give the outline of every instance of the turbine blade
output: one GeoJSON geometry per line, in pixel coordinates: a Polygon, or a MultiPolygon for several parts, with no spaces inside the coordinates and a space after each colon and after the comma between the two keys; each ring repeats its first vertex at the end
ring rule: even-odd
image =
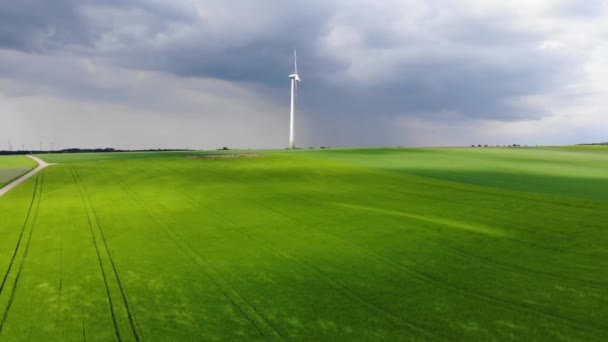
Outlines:
{"type": "Polygon", "coordinates": [[[295,48],[294,51],[294,66],[295,74],[298,74],[297,65],[297,53],[295,48]]]}

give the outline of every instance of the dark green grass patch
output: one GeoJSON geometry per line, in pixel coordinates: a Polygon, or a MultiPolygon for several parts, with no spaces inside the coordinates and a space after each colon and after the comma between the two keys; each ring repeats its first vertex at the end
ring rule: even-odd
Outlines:
{"type": "Polygon", "coordinates": [[[593,153],[577,152],[570,150],[535,148],[451,148],[449,149],[382,149],[344,150],[340,149],[310,152],[317,157],[344,162],[374,169],[383,169],[450,181],[514,190],[558,195],[597,200],[608,200],[608,172],[608,155],[601,152],[593,153]]]}

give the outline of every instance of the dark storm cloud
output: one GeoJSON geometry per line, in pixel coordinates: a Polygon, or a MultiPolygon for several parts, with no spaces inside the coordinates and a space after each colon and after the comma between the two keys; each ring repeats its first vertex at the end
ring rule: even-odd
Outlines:
{"type": "Polygon", "coordinates": [[[48,49],[62,49],[64,45],[75,44],[86,44],[90,42],[93,34],[72,1],[59,0],[55,1],[33,0],[25,0],[21,1],[0,1],[0,47],[25,51],[38,51],[48,49]]]}
{"type": "Polygon", "coordinates": [[[562,63],[544,63],[540,60],[510,68],[502,68],[481,64],[476,61],[454,60],[443,62],[420,61],[401,65],[395,72],[405,78],[370,86],[356,87],[346,84],[330,88],[324,87],[310,90],[305,83],[301,88],[302,103],[310,107],[312,112],[338,112],[343,111],[354,117],[387,115],[408,113],[421,115],[428,118],[435,114],[447,111],[455,111],[472,118],[486,118],[506,121],[528,119],[537,119],[549,113],[530,110],[513,103],[512,99],[534,94],[540,90],[548,90],[563,80],[563,75],[557,72],[562,63]]]}
{"type": "Polygon", "coordinates": [[[20,1],[6,1],[0,2],[0,48],[39,52],[63,51],[67,49],[92,48],[105,35],[110,34],[127,24],[133,24],[132,20],[139,20],[145,29],[139,33],[141,38],[161,32],[174,22],[191,23],[195,18],[187,8],[175,6],[170,3],[163,4],[146,1],[130,0],[55,0],[51,1],[41,0],[24,0],[20,1]]]}
{"type": "Polygon", "coordinates": [[[121,51],[111,56],[117,63],[130,67],[164,71],[187,77],[212,77],[226,80],[259,83],[272,87],[283,86],[287,75],[292,69],[292,50],[297,47],[301,60],[302,69],[312,64],[329,66],[335,64],[315,57],[315,46],[327,29],[327,23],[332,13],[330,6],[322,5],[318,2],[309,2],[305,5],[278,3],[271,1],[259,1],[251,10],[270,14],[260,17],[251,16],[238,6],[234,6],[234,13],[239,19],[203,17],[196,23],[188,27],[190,33],[182,35],[169,30],[167,42],[162,44],[155,44],[145,41],[135,45],[128,51],[121,51]]]}
{"type": "MultiPolygon", "coordinates": [[[[332,8],[319,2],[309,2],[305,5],[278,3],[274,1],[260,1],[253,5],[248,2],[234,3],[223,14],[224,18],[215,18],[216,13],[212,12],[206,18],[204,8],[200,16],[195,15],[193,4],[178,6],[170,2],[100,0],[86,1],[62,0],[49,1],[39,0],[27,0],[23,2],[0,2],[0,48],[50,53],[67,52],[108,60],[114,63],[130,67],[165,71],[184,76],[208,76],[232,80],[271,83],[283,78],[286,69],[291,67],[291,50],[296,46],[304,56],[307,51],[311,51],[324,30],[332,8]],[[248,10],[269,14],[260,18],[248,10]]],[[[215,7],[223,6],[221,2],[211,1],[215,7]]]]}

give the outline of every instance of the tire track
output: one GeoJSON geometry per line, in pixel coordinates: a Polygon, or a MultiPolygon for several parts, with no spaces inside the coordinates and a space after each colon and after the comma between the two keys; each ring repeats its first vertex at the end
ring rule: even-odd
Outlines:
{"type": "MultiPolygon", "coordinates": [[[[29,229],[24,228],[30,232],[25,242],[24,249],[14,281],[11,288],[11,292],[4,312],[1,320],[0,321],[0,336],[4,326],[8,317],[15,295],[20,278],[28,253],[32,236],[37,219],[41,199],[44,177],[43,173],[37,176],[37,185],[35,188],[35,196],[34,194],[35,202],[32,198],[33,207],[31,206],[29,210],[33,210],[32,216],[28,210],[28,214],[24,226],[29,226],[29,229]],[[27,225],[31,218],[31,224],[27,225]]],[[[16,253],[20,246],[20,245],[16,249],[16,253]]],[[[21,240],[20,236],[19,240],[21,240]]],[[[12,267],[12,260],[11,265],[12,267]]]]}
{"type": "Polygon", "coordinates": [[[34,205],[34,202],[36,198],[40,179],[37,175],[34,189],[27,213],[18,238],[17,243],[10,261],[6,272],[0,285],[0,295],[1,297],[8,276],[11,270],[15,260],[17,254],[28,222],[34,205]]]}
{"type": "MultiPolygon", "coordinates": [[[[71,172],[75,182],[77,184],[85,212],[86,212],[88,225],[90,229],[91,236],[96,253],[104,284],[106,292],[106,296],[109,303],[109,307],[114,329],[115,335],[118,341],[123,341],[118,327],[116,316],[114,310],[114,306],[109,287],[105,270],[103,266],[101,255],[99,251],[98,245],[93,231],[93,227],[88,208],[82,188],[82,186],[76,176],[74,172],[73,167],[70,167],[70,172],[71,172]]],[[[84,319],[83,321],[83,332],[84,330],[84,319]]]]}
{"type": "MultiPolygon", "coordinates": [[[[136,318],[130,305],[126,291],[123,286],[122,282],[120,278],[113,258],[109,248],[108,247],[106,238],[98,217],[96,210],[90,197],[83,185],[84,192],[87,196],[90,205],[92,210],[96,225],[100,233],[105,250],[107,253],[110,264],[116,279],[125,308],[127,312],[129,322],[136,341],[140,341],[143,337],[136,318]]],[[[82,184],[80,177],[77,171],[75,171],[76,174],[82,184]]]]}
{"type": "MultiPolygon", "coordinates": [[[[129,323],[131,330],[136,341],[143,339],[137,321],[133,312],[126,293],[119,275],[113,258],[107,244],[106,238],[91,198],[85,187],[77,170],[71,167],[73,174],[77,180],[80,189],[82,189],[81,195],[88,205],[92,213],[87,212],[87,216],[89,220],[89,223],[95,223],[89,227],[95,226],[100,234],[104,250],[107,255],[111,267],[116,280],[125,310],[126,310],[129,323]],[[90,221],[91,213],[95,222],[90,221]]],[[[98,247],[95,248],[99,251],[98,247]]]]}
{"type": "Polygon", "coordinates": [[[63,289],[62,291],[63,285],[63,227],[60,227],[59,230],[60,249],[59,258],[59,286],[58,303],[58,307],[59,311],[56,318],[58,322],[63,321],[63,315],[64,317],[63,310],[63,289]]]}
{"type": "Polygon", "coordinates": [[[84,308],[83,306],[82,319],[82,334],[83,342],[86,342],[86,336],[85,319],[85,315],[84,308]]]}
{"type": "Polygon", "coordinates": [[[211,281],[221,290],[224,295],[250,323],[257,331],[262,336],[271,340],[285,340],[279,331],[274,327],[256,310],[254,306],[250,303],[227,281],[204,260],[196,251],[192,246],[185,241],[175,232],[173,228],[162,220],[153,212],[146,207],[124,183],[109,169],[104,169],[112,178],[134,202],[138,206],[145,211],[150,218],[163,228],[162,230],[184,255],[192,260],[195,264],[199,266],[211,281]]]}

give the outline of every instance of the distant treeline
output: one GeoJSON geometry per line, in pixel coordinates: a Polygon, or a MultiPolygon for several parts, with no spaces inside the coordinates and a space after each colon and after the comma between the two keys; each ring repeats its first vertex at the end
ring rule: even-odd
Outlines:
{"type": "MultiPolygon", "coordinates": [[[[485,144],[485,145],[480,144],[476,145],[474,144],[470,146],[473,147],[523,147],[521,146],[523,145],[518,144],[508,145],[489,145],[485,144]]],[[[522,146],[524,147],[527,147],[527,145],[526,145],[522,146]]]]}
{"type": "Polygon", "coordinates": [[[608,145],[608,142],[603,142],[599,143],[593,143],[577,144],[580,145],[608,145]]]}
{"type": "Polygon", "coordinates": [[[189,151],[189,149],[155,149],[133,150],[125,150],[110,148],[83,149],[78,148],[70,148],[66,149],[49,151],[51,150],[22,150],[10,151],[4,150],[0,151],[0,155],[16,155],[37,154],[60,153],[84,153],[93,152],[97,153],[110,152],[141,152],[164,151],[189,151]]]}

